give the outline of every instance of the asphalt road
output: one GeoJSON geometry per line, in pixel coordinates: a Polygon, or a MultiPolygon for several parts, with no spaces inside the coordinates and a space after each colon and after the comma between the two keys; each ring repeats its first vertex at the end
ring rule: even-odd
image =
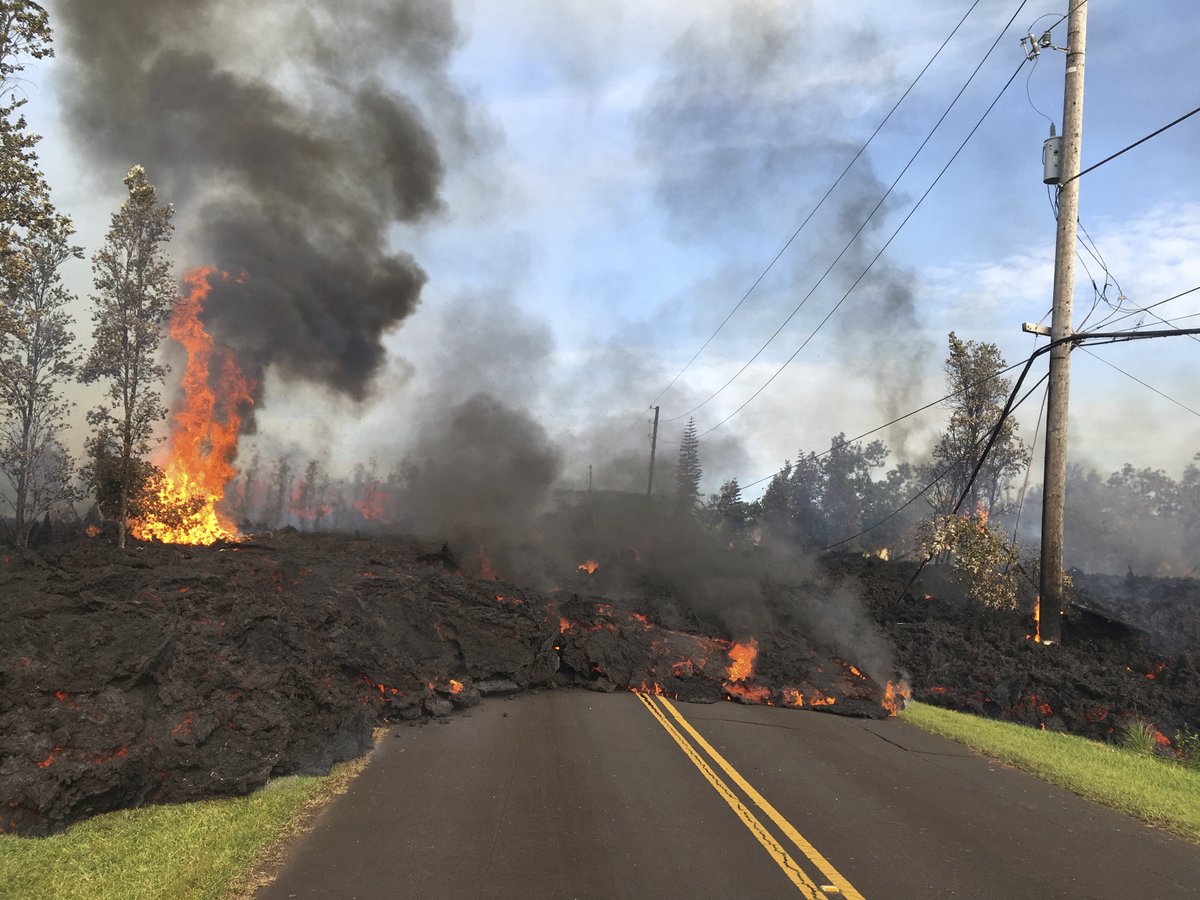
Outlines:
{"type": "Polygon", "coordinates": [[[1200,895],[1200,848],[894,720],[872,722],[819,713],[731,704],[680,705],[627,693],[550,691],[491,701],[445,723],[399,728],[383,740],[366,770],[293,847],[276,882],[256,895],[263,898],[747,898],[838,897],[895,898],[1194,898],[1200,895]]]}

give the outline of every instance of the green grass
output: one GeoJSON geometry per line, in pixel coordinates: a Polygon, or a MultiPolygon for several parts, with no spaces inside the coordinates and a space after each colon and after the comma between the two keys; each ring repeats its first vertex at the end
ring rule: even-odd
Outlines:
{"type": "Polygon", "coordinates": [[[0,837],[0,897],[27,900],[73,898],[104,900],[115,898],[220,898],[248,894],[258,866],[278,848],[278,842],[299,829],[319,804],[342,790],[365,763],[365,758],[336,767],[329,777],[283,777],[250,795],[234,798],[155,806],[104,814],[74,825],[64,833],[44,838],[0,837]]]}
{"type": "Polygon", "coordinates": [[[1078,794],[1200,843],[1200,771],[1180,764],[1074,736],[992,720],[912,702],[901,715],[905,722],[962,743],[988,756],[1010,764],[1078,794]]]}

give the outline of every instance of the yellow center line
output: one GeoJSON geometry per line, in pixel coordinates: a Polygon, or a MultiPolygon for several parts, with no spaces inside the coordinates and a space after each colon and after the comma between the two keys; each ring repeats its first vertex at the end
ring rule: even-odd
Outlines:
{"type": "Polygon", "coordinates": [[[643,692],[634,691],[641,701],[735,813],[795,886],[813,900],[828,900],[827,895],[820,890],[755,815],[751,812],[734,792],[712,769],[693,747],[643,692]]]}
{"type": "Polygon", "coordinates": [[[719,752],[711,746],[664,696],[657,699],[673,716],[695,741],[726,774],[767,816],[820,871],[842,895],[850,900],[865,900],[862,896],[816,848],[804,838],[792,824],[751,785],[747,782],[719,752]]]}

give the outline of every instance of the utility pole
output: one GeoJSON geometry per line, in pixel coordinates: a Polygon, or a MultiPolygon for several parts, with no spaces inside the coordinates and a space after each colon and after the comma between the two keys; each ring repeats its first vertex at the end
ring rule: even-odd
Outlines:
{"type": "MultiPolygon", "coordinates": [[[[1069,7],[1062,131],[1061,176],[1058,199],[1051,339],[1056,342],[1073,334],[1072,310],[1075,273],[1079,182],[1076,177],[1080,171],[1087,9],[1087,0],[1068,0],[1069,7]]],[[[1065,342],[1050,351],[1040,574],[1040,632],[1042,644],[1058,643],[1061,639],[1061,618],[1063,607],[1063,542],[1067,455],[1069,377],[1071,342],[1065,342]]]]}
{"type": "Polygon", "coordinates": [[[593,475],[593,468],[592,464],[588,464],[588,485],[587,490],[590,495],[592,493],[593,475]]]}
{"type": "Polygon", "coordinates": [[[653,428],[651,438],[651,449],[647,493],[647,497],[651,496],[652,492],[654,475],[654,468],[659,420],[659,416],[660,406],[654,406],[654,413],[653,428]]]}

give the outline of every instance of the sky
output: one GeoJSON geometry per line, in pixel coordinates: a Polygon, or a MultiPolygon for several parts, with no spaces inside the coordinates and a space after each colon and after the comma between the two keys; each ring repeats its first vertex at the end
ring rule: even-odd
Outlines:
{"type": "MultiPolygon", "coordinates": [[[[1049,319],[1055,221],[1042,174],[1041,149],[1052,120],[1061,127],[1064,54],[1049,48],[1029,63],[1018,39],[1059,22],[1066,2],[785,2],[459,0],[453,7],[457,32],[438,92],[382,55],[373,75],[420,108],[443,153],[437,213],[390,222],[386,239],[428,274],[418,308],[383,336],[386,358],[365,398],[351,399],[292,371],[268,367],[256,443],[340,463],[371,458],[385,472],[401,459],[434,406],[486,389],[533,419],[564,449],[566,484],[581,487],[591,464],[600,488],[642,484],[652,404],[661,407],[659,456],[672,457],[687,416],[697,420],[708,492],[728,478],[756,482],[801,452],[826,449],[833,434],[857,435],[942,396],[947,334],[997,344],[1010,363],[1023,359],[1036,343],[1019,325],[1049,319]],[[785,245],[959,21],[957,32],[812,219],[785,245]],[[1015,71],[1017,76],[935,186],[931,184],[1015,71]],[[915,161],[909,160],[998,37],[998,42],[915,161]],[[692,358],[744,297],[742,304],[690,365],[692,358]]],[[[1129,312],[1200,285],[1200,120],[1198,115],[1080,179],[1080,218],[1093,245],[1076,267],[1075,326],[1100,322],[1120,301],[1129,312]]],[[[1072,361],[1071,459],[1110,472],[1127,462],[1178,474],[1200,448],[1200,354],[1194,340],[1180,337],[1077,351],[1072,361]]],[[[1193,49],[1200,9],[1161,0],[1136,5],[1093,0],[1089,3],[1082,159],[1087,166],[1200,105],[1200,61],[1193,49]]],[[[27,111],[58,207],[74,217],[88,256],[100,246],[129,164],[99,158],[63,113],[81,75],[64,43],[58,57],[29,71],[27,111]]],[[[303,5],[214,3],[221,58],[315,107],[320,101],[285,20],[303,5]]],[[[880,433],[897,461],[921,459],[946,419],[940,406],[880,433]]],[[[179,207],[178,268],[210,262],[192,256],[197,212],[164,191],[179,207]]],[[[82,261],[66,274],[79,295],[77,332],[86,343],[90,271],[82,261]]],[[[1171,320],[1200,312],[1199,292],[1153,310],[1171,320]]],[[[1041,392],[1018,410],[1022,436],[1033,440],[1041,392]]],[[[80,393],[77,440],[93,396],[80,393]]],[[[1051,32],[1056,45],[1067,43],[1064,21],[1051,32]]],[[[1120,323],[1155,325],[1150,314],[1120,323]]],[[[55,28],[62,0],[48,5],[55,28]]]]}

